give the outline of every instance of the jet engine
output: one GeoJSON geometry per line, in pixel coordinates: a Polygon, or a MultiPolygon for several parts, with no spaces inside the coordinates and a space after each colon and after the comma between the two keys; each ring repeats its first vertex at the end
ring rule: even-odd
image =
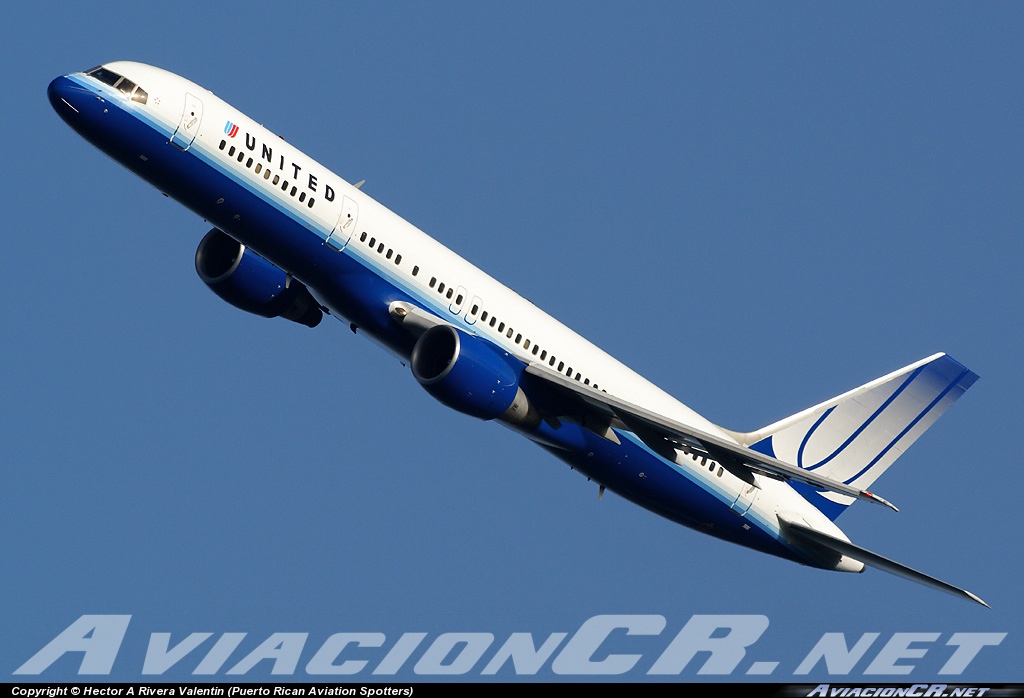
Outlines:
{"type": "Polygon", "coordinates": [[[416,380],[435,398],[445,405],[460,412],[485,420],[498,419],[520,427],[535,428],[541,419],[519,386],[521,371],[514,368],[512,359],[478,338],[449,325],[437,325],[425,331],[417,340],[411,353],[411,369],[416,380]]]}
{"type": "Polygon", "coordinates": [[[208,232],[199,244],[195,259],[197,273],[210,289],[221,298],[239,309],[268,318],[281,317],[313,328],[322,320],[322,309],[304,285],[276,266],[216,228],[208,232]]]}

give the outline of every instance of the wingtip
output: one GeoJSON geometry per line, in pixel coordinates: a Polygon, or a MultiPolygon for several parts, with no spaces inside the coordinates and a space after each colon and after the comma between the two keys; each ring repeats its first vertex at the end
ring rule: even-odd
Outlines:
{"type": "Polygon", "coordinates": [[[991,609],[991,606],[979,597],[971,592],[963,589],[963,593],[969,597],[972,600],[982,605],[987,608],[991,609]]]}

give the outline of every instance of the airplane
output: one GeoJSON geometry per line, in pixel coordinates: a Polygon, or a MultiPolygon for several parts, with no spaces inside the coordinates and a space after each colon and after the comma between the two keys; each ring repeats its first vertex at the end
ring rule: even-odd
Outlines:
{"type": "Polygon", "coordinates": [[[867,489],[978,377],[947,354],[936,354],[758,430],[742,433],[715,425],[391,211],[290,144],[199,85],[158,67],[123,60],[55,78],[48,86],[48,99],[59,116],[88,142],[214,226],[199,243],[194,262],[199,276],[218,296],[242,310],[268,318],[279,317],[313,328],[328,313],[370,337],[409,365],[416,381],[441,404],[476,418],[499,423],[523,435],[600,486],[672,521],[718,538],[811,567],[857,573],[870,566],[987,606],[977,595],[853,544],[834,521],[857,499],[897,508],[867,489]]]}

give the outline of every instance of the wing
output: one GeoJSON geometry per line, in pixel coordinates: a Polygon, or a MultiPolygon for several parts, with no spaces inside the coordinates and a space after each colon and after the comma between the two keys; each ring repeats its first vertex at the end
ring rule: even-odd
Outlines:
{"type": "Polygon", "coordinates": [[[669,459],[674,459],[674,449],[705,453],[731,472],[750,484],[755,484],[751,474],[755,473],[785,481],[799,481],[814,487],[881,504],[898,511],[890,502],[866,490],[859,489],[800,468],[723,438],[675,421],[604,392],[582,384],[544,366],[528,365],[524,372],[562,394],[563,398],[574,402],[583,410],[584,424],[607,438],[612,427],[623,428],[632,432],[651,449],[669,459]],[[593,425],[601,425],[596,430],[593,425]]]}
{"type": "MultiPolygon", "coordinates": [[[[822,476],[753,450],[738,443],[670,419],[639,406],[571,379],[543,365],[528,364],[524,370],[523,387],[527,394],[536,393],[544,394],[545,419],[554,422],[563,419],[580,423],[604,438],[617,442],[613,427],[633,432],[645,445],[669,460],[675,460],[677,449],[704,453],[749,484],[755,484],[753,473],[781,480],[802,482],[814,487],[881,504],[898,511],[894,505],[873,493],[822,476]]],[[[433,314],[411,303],[396,301],[389,306],[389,313],[393,319],[416,336],[436,325],[450,324],[433,314]]]]}

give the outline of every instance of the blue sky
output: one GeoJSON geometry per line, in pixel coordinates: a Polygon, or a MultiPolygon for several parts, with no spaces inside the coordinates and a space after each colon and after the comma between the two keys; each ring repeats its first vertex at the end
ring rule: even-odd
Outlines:
{"type": "MultiPolygon", "coordinates": [[[[1019,42],[1024,12],[1017,4],[737,4],[477,3],[321,4],[177,3],[158,8],[117,2],[102,5],[27,4],[1,28],[9,99],[3,114],[8,288],[0,346],[3,574],[0,583],[0,676],[8,675],[83,614],[132,614],[111,678],[137,680],[151,633],[247,632],[228,667],[276,632],[310,633],[295,679],[324,639],[336,632],[383,632],[383,650],[351,650],[372,663],[404,632],[495,634],[494,651],[512,632],[571,633],[598,614],[661,614],[667,626],[657,638],[613,636],[605,649],[644,657],[625,679],[638,681],[691,615],[765,615],[771,624],[728,680],[743,681],[751,661],[778,661],[772,681],[863,680],[868,660],[896,633],[940,633],[913,664],[910,681],[936,679],[953,633],[1007,632],[1001,645],[981,651],[960,680],[1024,682],[1022,560],[1015,521],[1021,490],[1022,229],[1024,80],[1019,42]],[[192,255],[208,226],[78,138],[49,108],[44,90],[52,77],[119,58],[147,62],[187,76],[240,108],[388,206],[714,421],[752,430],[941,349],[970,367],[982,378],[873,488],[903,512],[858,504],[838,521],[854,542],[973,590],[994,607],[988,610],[877,571],[848,576],[812,570],[699,535],[608,494],[508,430],[448,411],[432,400],[394,358],[335,321],[314,330],[246,315],[221,302],[196,278],[192,255]],[[792,672],[828,632],[881,634],[866,658],[847,677],[792,672]]],[[[75,678],[79,657],[68,654],[41,677],[75,678]]],[[[181,660],[164,678],[188,679],[204,648],[181,660]]],[[[413,681],[423,644],[397,677],[413,681]]],[[[264,660],[244,678],[268,679],[271,663],[264,660]]],[[[695,661],[680,679],[704,680],[695,661]]],[[[477,680],[488,656],[462,678],[477,680]]],[[[535,679],[557,680],[547,664],[535,679]]]]}

